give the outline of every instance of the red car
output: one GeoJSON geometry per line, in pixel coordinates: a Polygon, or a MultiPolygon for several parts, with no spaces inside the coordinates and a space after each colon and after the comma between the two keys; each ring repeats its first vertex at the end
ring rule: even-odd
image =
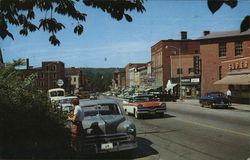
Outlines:
{"type": "Polygon", "coordinates": [[[158,115],[162,117],[164,117],[164,112],[165,112],[167,108],[165,103],[157,101],[159,100],[153,96],[149,95],[137,95],[139,96],[135,96],[123,101],[123,108],[127,115],[131,114],[135,116],[135,118],[139,119],[140,118],[144,115],[146,114],[151,115],[158,115]]]}

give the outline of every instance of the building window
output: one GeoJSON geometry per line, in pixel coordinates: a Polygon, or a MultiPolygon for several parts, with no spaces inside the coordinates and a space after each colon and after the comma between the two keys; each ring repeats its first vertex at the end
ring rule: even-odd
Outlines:
{"type": "Polygon", "coordinates": [[[53,65],[52,67],[52,71],[56,71],[56,65],[53,65]]]}
{"type": "Polygon", "coordinates": [[[178,68],[177,70],[177,74],[183,74],[183,72],[182,68],[178,68]]]}
{"type": "Polygon", "coordinates": [[[74,77],[74,82],[76,82],[76,77],[74,77]]]}
{"type": "Polygon", "coordinates": [[[44,78],[44,74],[42,72],[40,75],[41,80],[42,79],[44,78]]]}
{"type": "Polygon", "coordinates": [[[46,66],[46,71],[49,71],[49,66],[46,66]]]}
{"type": "Polygon", "coordinates": [[[219,80],[222,79],[222,66],[219,66],[219,80]]]}
{"type": "Polygon", "coordinates": [[[226,55],[226,43],[219,43],[219,57],[225,57],[226,55]]]}
{"type": "Polygon", "coordinates": [[[235,42],[235,56],[241,56],[242,54],[243,49],[242,46],[242,42],[235,42]]]}
{"type": "Polygon", "coordinates": [[[53,78],[57,78],[57,76],[55,72],[53,75],[53,78]]]}
{"type": "Polygon", "coordinates": [[[194,68],[189,68],[189,73],[190,75],[193,71],[194,73],[194,68]]]}

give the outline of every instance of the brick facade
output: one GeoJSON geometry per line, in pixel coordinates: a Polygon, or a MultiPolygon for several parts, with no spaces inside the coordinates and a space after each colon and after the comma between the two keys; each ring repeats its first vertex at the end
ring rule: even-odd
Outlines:
{"type": "MultiPolygon", "coordinates": [[[[238,31],[230,31],[228,32],[221,32],[209,34],[200,38],[201,42],[200,48],[201,52],[202,66],[202,75],[201,90],[203,96],[205,92],[212,91],[217,91],[226,92],[229,86],[227,84],[223,85],[223,84],[217,85],[213,83],[221,79],[232,72],[250,72],[250,64],[249,60],[250,54],[250,31],[248,31],[241,33],[238,31]],[[242,45],[242,51],[241,55],[236,55],[236,45],[239,41],[242,45]],[[225,55],[223,56],[220,55],[220,48],[221,44],[224,44],[225,48],[225,55]],[[238,67],[246,64],[244,63],[248,63],[247,67],[238,67]]],[[[234,92],[231,93],[234,94],[234,92]]],[[[249,90],[248,93],[249,95],[249,90]]],[[[236,93],[239,94],[241,93],[236,93]]]]}

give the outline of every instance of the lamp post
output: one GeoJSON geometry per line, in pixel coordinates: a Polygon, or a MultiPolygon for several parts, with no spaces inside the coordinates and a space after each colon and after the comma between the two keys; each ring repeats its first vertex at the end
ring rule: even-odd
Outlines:
{"type": "Polygon", "coordinates": [[[181,90],[182,86],[181,77],[182,71],[181,56],[180,57],[181,51],[181,49],[174,46],[166,45],[165,47],[166,49],[170,47],[171,47],[177,50],[178,52],[178,56],[179,70],[179,88],[180,100],[182,100],[182,88],[181,90]]]}

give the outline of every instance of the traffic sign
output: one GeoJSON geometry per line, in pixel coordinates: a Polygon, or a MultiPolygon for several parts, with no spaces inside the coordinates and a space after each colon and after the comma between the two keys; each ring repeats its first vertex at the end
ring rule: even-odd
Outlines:
{"type": "Polygon", "coordinates": [[[57,85],[60,87],[64,85],[64,83],[62,79],[58,79],[57,81],[57,85]]]}

